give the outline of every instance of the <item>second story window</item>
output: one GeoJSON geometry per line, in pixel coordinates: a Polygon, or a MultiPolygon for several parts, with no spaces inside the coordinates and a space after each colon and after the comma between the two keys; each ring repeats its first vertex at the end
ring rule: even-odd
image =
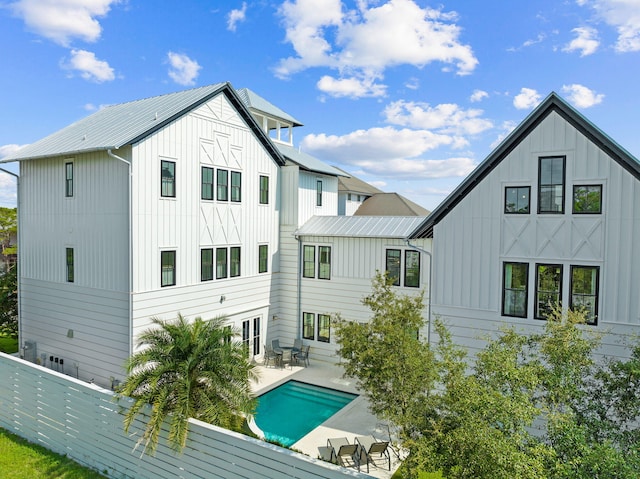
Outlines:
{"type": "Polygon", "coordinates": [[[214,179],[213,181],[214,173],[214,169],[209,167],[201,167],[201,198],[204,200],[214,200],[214,179]]]}
{"type": "Polygon", "coordinates": [[[161,251],[161,287],[172,286],[176,284],[176,251],[161,251]]]}
{"type": "Polygon", "coordinates": [[[66,278],[67,282],[74,283],[74,248],[66,248],[66,278]]]}
{"type": "Polygon", "coordinates": [[[269,177],[261,175],[259,178],[259,204],[269,204],[269,177]]]}
{"type": "Polygon", "coordinates": [[[524,263],[505,262],[503,268],[503,288],[502,315],[526,318],[527,316],[528,290],[527,286],[528,282],[528,264],[524,263]]]}
{"type": "Polygon", "coordinates": [[[400,286],[400,271],[401,267],[400,263],[401,259],[401,251],[398,249],[386,249],[386,263],[385,268],[388,275],[392,280],[392,284],[395,286],[400,286]]]}
{"type": "Polygon", "coordinates": [[[216,278],[218,279],[227,278],[227,248],[216,248],[216,278]]]}
{"type": "Polygon", "coordinates": [[[331,246],[319,246],[318,271],[318,279],[330,279],[331,273],[331,246]]]}
{"type": "Polygon", "coordinates": [[[240,247],[230,247],[230,277],[236,277],[240,276],[241,272],[241,251],[240,247]]]}
{"type": "Polygon", "coordinates": [[[216,180],[217,187],[217,201],[228,201],[228,170],[217,169],[217,182],[216,180]]]}
{"type": "Polygon", "coordinates": [[[405,253],[405,260],[404,283],[404,287],[419,287],[420,283],[420,253],[417,251],[406,250],[405,253]]]}
{"type": "Polygon", "coordinates": [[[323,190],[322,192],[323,188],[322,180],[317,179],[316,184],[316,206],[322,206],[323,202],[322,196],[323,190]]]}
{"type": "Polygon", "coordinates": [[[74,193],[74,184],[73,186],[74,178],[73,170],[74,166],[73,162],[66,162],[65,165],[65,197],[73,197],[74,193]]]}
{"type": "Polygon", "coordinates": [[[563,156],[555,157],[540,157],[539,162],[538,201],[538,213],[554,213],[559,214],[564,213],[565,171],[565,164],[566,158],[563,156]]]}
{"type": "Polygon", "coordinates": [[[530,186],[524,187],[505,187],[505,203],[504,212],[510,214],[530,214],[530,186]]]}
{"type": "Polygon", "coordinates": [[[161,197],[176,197],[175,186],[175,164],[174,162],[162,160],[161,163],[161,197]]]}
{"type": "Polygon", "coordinates": [[[241,172],[231,171],[231,198],[230,198],[232,202],[241,202],[241,172]]]}
{"type": "Polygon", "coordinates": [[[600,214],[602,211],[602,185],[575,185],[573,188],[573,214],[600,214]]]}
{"type": "Polygon", "coordinates": [[[315,246],[309,245],[305,245],[303,248],[303,278],[315,278],[315,246]]]}
{"type": "Polygon", "coordinates": [[[201,281],[206,281],[213,280],[214,276],[213,259],[213,248],[201,249],[201,281]]]}
{"type": "Polygon", "coordinates": [[[259,245],[259,254],[258,273],[264,273],[268,272],[268,245],[259,245]]]}
{"type": "Polygon", "coordinates": [[[536,264],[536,271],[535,312],[534,317],[537,319],[546,319],[551,313],[554,306],[559,305],[561,301],[562,283],[562,265],[554,264],[536,264]]]}

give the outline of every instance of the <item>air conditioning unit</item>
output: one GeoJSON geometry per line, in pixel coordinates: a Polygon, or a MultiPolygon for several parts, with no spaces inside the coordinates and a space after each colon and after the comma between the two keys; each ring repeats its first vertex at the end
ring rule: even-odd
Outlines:
{"type": "Polygon", "coordinates": [[[23,349],[23,359],[24,359],[30,362],[35,363],[37,359],[37,345],[35,341],[25,341],[23,349]]]}

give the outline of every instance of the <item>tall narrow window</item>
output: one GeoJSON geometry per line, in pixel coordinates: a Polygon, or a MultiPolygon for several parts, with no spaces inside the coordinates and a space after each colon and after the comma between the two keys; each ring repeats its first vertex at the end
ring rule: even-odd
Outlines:
{"type": "Polygon", "coordinates": [[[547,319],[548,315],[552,312],[553,307],[560,304],[561,300],[562,282],[562,265],[552,264],[538,264],[536,267],[536,290],[535,313],[534,317],[537,319],[547,319]]]}
{"type": "Polygon", "coordinates": [[[315,340],[315,316],[313,313],[303,312],[303,330],[302,335],[303,339],[315,340]]]}
{"type": "Polygon", "coordinates": [[[216,248],[216,279],[227,278],[227,248],[216,248]]]}
{"type": "Polygon", "coordinates": [[[230,198],[232,202],[241,202],[241,172],[231,171],[231,198],[230,198]]]}
{"type": "Polygon", "coordinates": [[[557,157],[540,157],[539,162],[538,206],[538,213],[564,213],[564,199],[565,167],[565,156],[557,157]]]}
{"type": "Polygon", "coordinates": [[[331,273],[331,247],[327,246],[319,246],[318,271],[318,279],[330,279],[331,273]]]}
{"type": "Polygon", "coordinates": [[[217,169],[217,201],[228,201],[228,170],[217,169]]]}
{"type": "Polygon", "coordinates": [[[406,250],[405,253],[405,263],[404,286],[407,287],[419,287],[420,283],[420,254],[418,251],[414,251],[406,250]]]}
{"type": "Polygon", "coordinates": [[[315,278],[315,246],[305,245],[303,248],[303,277],[308,278],[315,278]]]}
{"type": "Polygon", "coordinates": [[[586,314],[587,324],[596,325],[598,312],[599,280],[599,266],[571,266],[571,283],[570,287],[571,291],[570,308],[574,310],[583,310],[586,314]]]}
{"type": "Polygon", "coordinates": [[[241,272],[241,247],[230,247],[230,277],[236,277],[240,276],[241,272]]]}
{"type": "Polygon", "coordinates": [[[392,284],[396,286],[400,286],[400,271],[401,251],[397,249],[386,249],[386,264],[385,268],[388,275],[393,281],[392,284]]]}
{"type": "Polygon", "coordinates": [[[503,280],[503,297],[502,316],[527,317],[528,290],[527,286],[528,278],[528,263],[504,263],[503,280]]]}
{"type": "Polygon", "coordinates": [[[318,206],[322,206],[322,188],[323,190],[322,180],[317,180],[316,183],[316,205],[318,206]]]}
{"type": "Polygon", "coordinates": [[[161,287],[172,286],[176,284],[175,272],[176,272],[176,251],[161,251],[161,287]]]}
{"type": "Polygon", "coordinates": [[[322,314],[318,314],[318,331],[317,340],[323,342],[330,343],[330,315],[322,314]]]}
{"type": "Polygon", "coordinates": [[[573,214],[600,214],[602,209],[602,185],[575,185],[573,188],[573,214]]]}
{"type": "Polygon", "coordinates": [[[260,204],[269,204],[269,177],[261,175],[259,178],[260,185],[259,186],[259,192],[260,198],[259,200],[260,204]]]}
{"type": "Polygon", "coordinates": [[[245,350],[245,352],[249,357],[250,349],[249,351],[250,341],[250,320],[246,320],[242,322],[242,344],[245,350]]]}
{"type": "Polygon", "coordinates": [[[162,160],[161,163],[161,197],[176,197],[175,186],[175,164],[174,162],[162,160]]]}
{"type": "Polygon", "coordinates": [[[204,200],[214,200],[214,183],[213,179],[214,173],[214,169],[209,167],[201,167],[201,198],[204,200]]]}
{"type": "Polygon", "coordinates": [[[66,274],[67,282],[74,283],[74,248],[66,248],[66,274]]]}
{"type": "Polygon", "coordinates": [[[530,186],[524,187],[505,187],[505,203],[504,212],[510,214],[530,214],[530,186]]]}
{"type": "Polygon", "coordinates": [[[213,259],[213,248],[201,249],[201,281],[206,281],[213,280],[214,276],[213,259]]]}
{"type": "Polygon", "coordinates": [[[72,162],[66,162],[65,165],[65,197],[73,197],[74,194],[73,189],[74,189],[73,184],[74,179],[73,174],[73,166],[74,166],[72,162]]]}
{"type": "Polygon", "coordinates": [[[268,245],[259,245],[259,254],[258,273],[264,273],[268,272],[268,245]]]}
{"type": "Polygon", "coordinates": [[[260,355],[260,317],[254,317],[253,320],[253,355],[260,355]]]}

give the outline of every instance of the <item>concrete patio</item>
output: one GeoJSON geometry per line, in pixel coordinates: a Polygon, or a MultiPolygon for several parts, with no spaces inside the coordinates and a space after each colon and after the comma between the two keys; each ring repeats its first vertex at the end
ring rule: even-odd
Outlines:
{"type": "MultiPolygon", "coordinates": [[[[291,448],[315,458],[321,457],[322,448],[327,446],[327,439],[345,437],[352,443],[357,436],[373,435],[377,439],[385,441],[390,438],[385,424],[369,412],[367,399],[360,395],[345,407],[291,446],[291,448]]],[[[258,396],[291,379],[351,393],[360,394],[355,385],[355,380],[343,378],[343,369],[338,365],[312,360],[309,367],[299,366],[294,365],[291,369],[259,365],[260,380],[253,384],[253,390],[258,396]]],[[[391,466],[391,472],[387,468],[386,461],[376,461],[378,465],[369,464],[369,475],[383,479],[389,479],[400,465],[399,459],[390,448],[391,466]]],[[[361,472],[366,473],[366,467],[362,467],[361,472]]]]}

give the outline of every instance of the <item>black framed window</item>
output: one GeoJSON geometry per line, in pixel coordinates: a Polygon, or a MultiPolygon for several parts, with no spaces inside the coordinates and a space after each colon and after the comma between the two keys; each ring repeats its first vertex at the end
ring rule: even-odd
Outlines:
{"type": "Polygon", "coordinates": [[[259,180],[259,204],[269,204],[269,176],[260,175],[259,180]]]}
{"type": "Polygon", "coordinates": [[[573,190],[573,214],[600,214],[602,211],[602,185],[574,185],[573,190]]]}
{"type": "Polygon", "coordinates": [[[536,264],[536,275],[535,308],[534,317],[537,319],[547,319],[548,315],[552,312],[553,307],[559,305],[562,299],[562,265],[556,264],[536,264]]]}
{"type": "Polygon", "coordinates": [[[268,272],[268,245],[259,245],[259,252],[258,273],[264,273],[268,272]]]}
{"type": "Polygon", "coordinates": [[[419,287],[420,283],[420,254],[418,251],[406,250],[405,253],[405,261],[404,284],[405,287],[419,287]]]}
{"type": "Polygon", "coordinates": [[[303,339],[314,340],[315,338],[315,316],[313,313],[303,312],[303,328],[302,337],[303,339]]]}
{"type": "Polygon", "coordinates": [[[236,277],[240,276],[241,272],[241,247],[230,247],[230,260],[229,264],[230,272],[230,277],[236,277]]]}
{"type": "Polygon", "coordinates": [[[505,201],[504,212],[510,214],[530,214],[530,186],[522,186],[520,187],[505,187],[505,201]]]}
{"type": "Polygon", "coordinates": [[[201,199],[206,200],[214,200],[214,169],[209,167],[201,167],[201,199]]]}
{"type": "Polygon", "coordinates": [[[65,197],[73,197],[74,193],[74,184],[73,186],[74,180],[74,166],[73,162],[66,162],[65,165],[65,197]]]}
{"type": "Polygon", "coordinates": [[[315,278],[315,246],[309,245],[304,245],[303,250],[303,278],[315,278]]]}
{"type": "Polygon", "coordinates": [[[325,279],[329,280],[331,275],[331,246],[318,246],[318,279],[325,279]]]}
{"type": "Polygon", "coordinates": [[[74,283],[74,248],[66,248],[66,278],[67,282],[74,283]]]}
{"type": "Polygon", "coordinates": [[[570,288],[571,292],[570,303],[571,310],[583,310],[586,314],[587,324],[596,325],[597,321],[599,296],[599,274],[600,270],[599,266],[577,266],[571,266],[571,275],[570,288]]]}
{"type": "Polygon", "coordinates": [[[503,289],[502,316],[527,317],[528,290],[528,269],[529,265],[526,263],[519,263],[505,262],[503,269],[503,289]]]}
{"type": "Polygon", "coordinates": [[[559,214],[564,213],[565,169],[566,157],[562,156],[556,156],[552,157],[539,157],[538,207],[538,213],[554,213],[559,214]]]}
{"type": "Polygon", "coordinates": [[[400,264],[401,260],[401,250],[397,249],[386,249],[386,260],[385,269],[389,277],[393,280],[392,284],[395,286],[400,286],[401,266],[400,264]]]}
{"type": "Polygon", "coordinates": [[[201,281],[208,281],[214,279],[213,254],[213,248],[207,248],[205,249],[201,249],[201,281]]]}
{"type": "Polygon", "coordinates": [[[218,279],[227,278],[227,248],[216,248],[216,278],[218,279]]]}
{"type": "Polygon", "coordinates": [[[244,320],[242,323],[242,344],[245,350],[245,352],[249,357],[250,348],[249,350],[250,342],[250,320],[244,320]]]}
{"type": "Polygon", "coordinates": [[[230,198],[232,202],[241,202],[241,172],[231,171],[231,198],[230,198]]]}
{"type": "Polygon", "coordinates": [[[226,170],[218,169],[216,173],[217,173],[216,179],[217,191],[216,196],[218,201],[228,201],[228,171],[226,170]]]}
{"type": "Polygon", "coordinates": [[[322,206],[323,202],[322,194],[323,192],[323,181],[318,179],[316,182],[316,206],[322,206]]]}
{"type": "Polygon", "coordinates": [[[170,161],[162,160],[161,163],[161,197],[176,197],[175,184],[175,163],[170,161]]]}
{"type": "Polygon", "coordinates": [[[260,355],[260,317],[254,317],[253,320],[253,355],[260,355]]]}
{"type": "Polygon", "coordinates": [[[172,286],[176,284],[176,251],[161,251],[161,287],[172,286]]]}
{"type": "Polygon", "coordinates": [[[317,341],[329,343],[330,341],[330,315],[322,314],[318,314],[318,322],[317,341]]]}

